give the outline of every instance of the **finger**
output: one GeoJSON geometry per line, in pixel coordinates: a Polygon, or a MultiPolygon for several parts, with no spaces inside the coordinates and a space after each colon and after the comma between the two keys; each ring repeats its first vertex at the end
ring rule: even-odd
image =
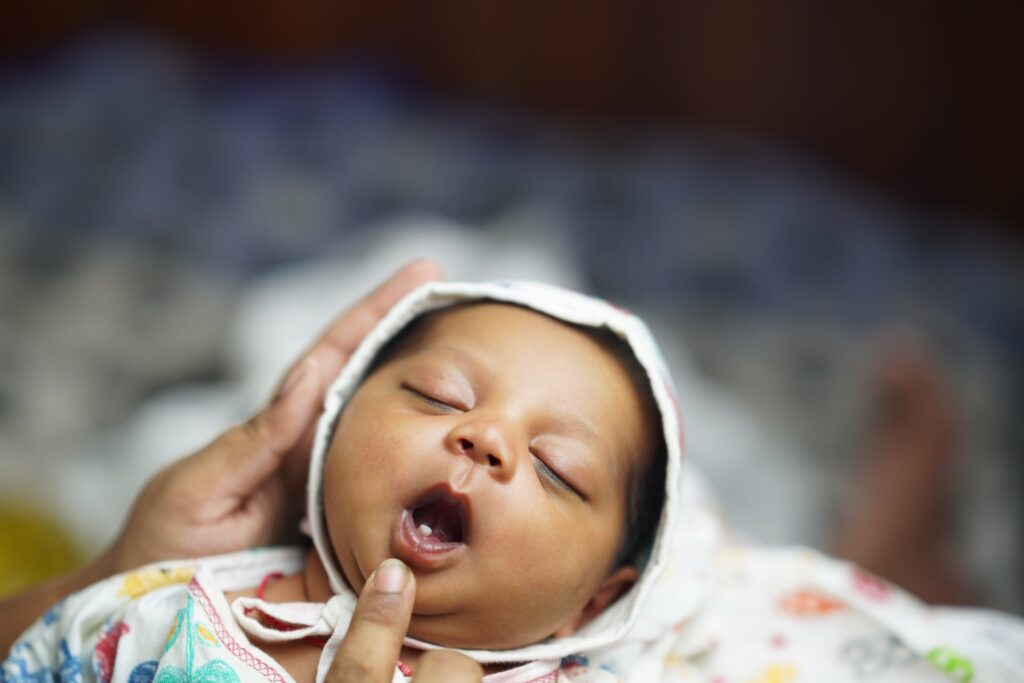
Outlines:
{"type": "Polygon", "coordinates": [[[410,570],[398,560],[388,559],[383,562],[371,576],[364,586],[347,632],[328,671],[325,683],[385,683],[391,681],[410,619],[415,593],[415,580],[410,570]]]}
{"type": "Polygon", "coordinates": [[[412,683],[478,683],[482,680],[484,672],[480,664],[462,654],[446,650],[428,651],[418,661],[412,683]]]}
{"type": "MultiPolygon", "coordinates": [[[[307,357],[289,380],[284,392],[272,403],[248,421],[229,430],[192,457],[200,461],[202,465],[189,468],[190,483],[203,492],[215,487],[223,508],[230,509],[238,503],[231,498],[244,498],[255,492],[281,465],[283,457],[303,436],[309,426],[315,421],[322,407],[322,386],[316,358],[307,357]]],[[[215,516],[219,511],[210,506],[209,513],[215,516]]]]}
{"type": "Polygon", "coordinates": [[[296,521],[299,516],[295,505],[282,478],[274,474],[266,479],[251,495],[239,498],[238,514],[233,517],[234,527],[234,537],[247,539],[251,546],[261,546],[284,543],[301,544],[296,521]]]}
{"type": "Polygon", "coordinates": [[[422,284],[442,279],[443,275],[438,265],[426,259],[418,259],[407,264],[335,320],[308,351],[306,355],[315,354],[320,360],[320,368],[325,385],[335,377],[350,355],[369,332],[399,300],[422,284]]]}
{"type": "Polygon", "coordinates": [[[426,259],[417,259],[405,265],[330,325],[317,344],[325,343],[347,355],[351,354],[374,325],[404,296],[426,282],[440,280],[443,275],[438,265],[426,259]]]}

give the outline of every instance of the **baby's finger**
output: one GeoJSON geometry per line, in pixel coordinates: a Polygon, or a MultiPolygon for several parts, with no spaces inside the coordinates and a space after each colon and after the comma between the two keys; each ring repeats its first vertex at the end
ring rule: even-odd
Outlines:
{"type": "Polygon", "coordinates": [[[388,559],[383,562],[367,581],[362,591],[347,633],[337,652],[326,677],[326,683],[387,683],[391,681],[409,623],[415,595],[415,580],[410,570],[398,560],[388,559]]]}
{"type": "Polygon", "coordinates": [[[479,683],[483,677],[483,670],[478,663],[461,654],[452,651],[438,650],[426,652],[418,661],[413,683],[479,683]]]}

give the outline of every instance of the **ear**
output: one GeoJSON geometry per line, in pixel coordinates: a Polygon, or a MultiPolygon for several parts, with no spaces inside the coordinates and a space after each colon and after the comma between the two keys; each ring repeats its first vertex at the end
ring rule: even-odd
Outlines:
{"type": "Polygon", "coordinates": [[[633,585],[639,577],[636,568],[630,565],[624,565],[617,569],[603,581],[601,585],[578,615],[553,633],[554,637],[565,637],[571,635],[595,618],[600,613],[633,585]]]}

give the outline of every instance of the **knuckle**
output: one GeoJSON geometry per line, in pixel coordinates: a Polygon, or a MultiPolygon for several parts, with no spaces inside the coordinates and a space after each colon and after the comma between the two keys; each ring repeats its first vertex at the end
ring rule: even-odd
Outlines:
{"type": "Polygon", "coordinates": [[[251,442],[260,442],[266,439],[267,435],[267,428],[266,421],[261,414],[257,414],[240,424],[239,430],[244,439],[251,442]]]}

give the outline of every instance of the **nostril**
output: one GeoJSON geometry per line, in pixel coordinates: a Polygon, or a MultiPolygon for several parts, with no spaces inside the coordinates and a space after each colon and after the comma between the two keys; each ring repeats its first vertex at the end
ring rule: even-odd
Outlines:
{"type": "Polygon", "coordinates": [[[463,438],[459,438],[457,443],[460,450],[465,451],[471,450],[473,447],[473,443],[463,438]]]}
{"type": "Polygon", "coordinates": [[[490,466],[496,466],[500,464],[500,461],[494,456],[490,454],[488,454],[488,462],[490,466]]]}

